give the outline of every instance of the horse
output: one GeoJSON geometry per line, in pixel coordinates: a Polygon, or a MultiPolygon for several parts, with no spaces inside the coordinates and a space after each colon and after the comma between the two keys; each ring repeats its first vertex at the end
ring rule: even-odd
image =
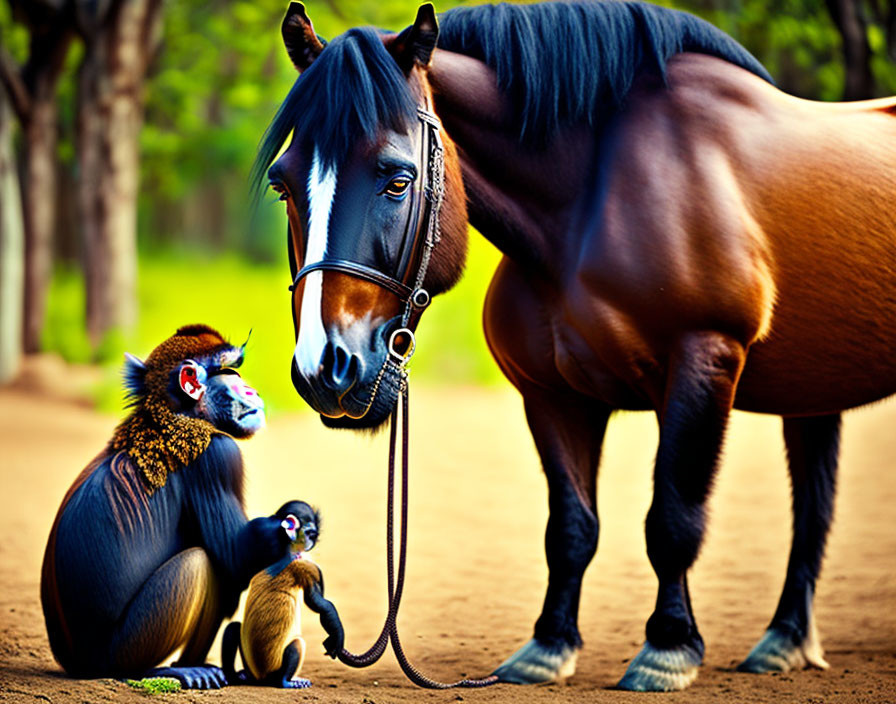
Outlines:
{"type": "Polygon", "coordinates": [[[687,573],[698,555],[706,524],[706,507],[731,408],[781,416],[792,490],[793,538],[783,591],[770,624],[738,669],[757,673],[826,666],[813,614],[813,597],[833,508],[842,412],[896,393],[896,97],[835,105],[797,99],[778,90],[761,64],[727,34],[688,14],[639,2],[573,2],[466,7],[436,15],[431,4],[420,7],[414,24],[398,33],[356,27],[328,43],[316,34],[303,5],[292,2],[280,30],[298,77],[263,138],[254,169],[260,190],[265,178],[286,203],[295,341],[292,384],[329,427],[375,430],[388,419],[404,383],[395,358],[407,353],[424,308],[462,276],[469,222],[504,254],[487,292],[483,322],[490,351],[520,395],[548,483],[550,512],[545,539],[550,581],[532,638],[495,670],[502,682],[541,683],[571,676],[582,644],[577,619],[583,573],[596,551],[599,526],[595,493],[602,441],[610,415],[618,409],[654,411],[660,428],[652,501],[645,523],[647,554],[658,581],[656,606],[646,625],[646,640],[618,684],[629,690],[679,690],[694,681],[705,650],[688,593],[687,573]]]}

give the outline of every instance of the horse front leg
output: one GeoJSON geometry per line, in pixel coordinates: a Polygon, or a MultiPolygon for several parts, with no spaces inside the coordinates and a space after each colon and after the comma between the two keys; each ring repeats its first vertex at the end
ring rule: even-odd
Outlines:
{"type": "Polygon", "coordinates": [[[736,341],[720,333],[702,332],[684,336],[670,357],[663,406],[660,412],[660,440],[654,475],[654,497],[646,519],[647,553],[659,581],[656,607],[647,624],[645,645],[629,666],[618,686],[623,689],[642,691],[668,691],[684,689],[695,679],[703,656],[704,646],[695,621],[687,586],[686,574],[698,555],[705,528],[705,503],[715,470],[738,379],[745,360],[745,348],[736,341]]]}
{"type": "Polygon", "coordinates": [[[792,488],[793,538],[785,583],[778,607],[770,625],[759,642],[739,666],[737,670],[754,673],[784,672],[794,668],[815,667],[828,668],[815,625],[812,604],[828,531],[833,514],[840,431],[840,414],[805,418],[785,418],[783,425],[792,488]]]}
{"type": "Polygon", "coordinates": [[[533,638],[494,671],[502,681],[524,684],[554,681],[574,674],[578,652],[582,644],[577,622],[583,574],[596,551],[599,527],[596,506],[596,475],[604,435],[611,408],[580,395],[551,393],[535,388],[522,390],[528,423],[541,459],[548,483],[550,510],[545,539],[549,578],[543,609],[535,625],[533,638]]]}

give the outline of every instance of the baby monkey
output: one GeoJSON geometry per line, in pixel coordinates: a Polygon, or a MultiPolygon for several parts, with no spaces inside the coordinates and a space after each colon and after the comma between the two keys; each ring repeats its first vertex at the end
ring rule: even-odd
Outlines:
{"type": "Polygon", "coordinates": [[[334,658],[344,645],[344,633],[337,611],[331,602],[323,597],[324,585],[321,569],[307,555],[317,542],[320,522],[319,513],[305,502],[292,501],[285,504],[275,513],[291,542],[289,556],[258,573],[251,579],[242,624],[232,621],[225,630],[222,643],[222,665],[229,684],[257,684],[286,688],[305,688],[311,685],[310,680],[298,677],[305,657],[305,641],[301,638],[299,598],[303,594],[305,604],[320,616],[321,623],[328,635],[323,644],[327,655],[334,658]],[[238,649],[246,670],[235,672],[235,657],[238,649]]]}

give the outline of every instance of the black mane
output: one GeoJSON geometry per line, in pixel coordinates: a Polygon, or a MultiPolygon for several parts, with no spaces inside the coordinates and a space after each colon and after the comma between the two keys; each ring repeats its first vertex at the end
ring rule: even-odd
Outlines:
{"type": "Polygon", "coordinates": [[[358,141],[372,141],[380,129],[387,128],[403,132],[416,113],[416,102],[409,89],[404,75],[383,45],[380,32],[371,28],[353,28],[330,42],[315,61],[297,79],[264,135],[253,167],[252,178],[257,187],[263,184],[266,171],[291,133],[298,142],[309,141],[317,146],[320,158],[325,166],[337,164],[358,141]]]}
{"type": "Polygon", "coordinates": [[[560,126],[584,120],[594,125],[621,105],[639,71],[652,69],[664,77],[666,61],[677,53],[688,51],[712,55],[738,65],[772,83],[772,77],[748,51],[718,28],[688,13],[643,3],[603,0],[591,2],[551,2],[529,5],[503,4],[456,8],[440,16],[439,47],[478,58],[496,71],[500,87],[514,100],[522,140],[544,141],[560,126]]]}
{"type": "MultiPolygon", "coordinates": [[[[683,51],[709,54],[734,63],[771,82],[771,77],[755,58],[727,34],[691,14],[643,3],[602,0],[591,2],[551,2],[529,5],[488,5],[453,9],[441,14],[438,47],[479,58],[496,71],[500,86],[515,100],[520,140],[543,142],[561,126],[583,120],[595,125],[619,108],[639,71],[652,70],[663,76],[668,59],[683,51]]],[[[383,46],[378,30],[356,27],[332,41],[313,64],[296,81],[263,138],[253,170],[253,182],[261,186],[265,172],[293,130],[295,139],[314,142],[325,165],[338,163],[358,141],[371,141],[383,127],[403,132],[415,112],[415,101],[399,68],[383,46]]]]}

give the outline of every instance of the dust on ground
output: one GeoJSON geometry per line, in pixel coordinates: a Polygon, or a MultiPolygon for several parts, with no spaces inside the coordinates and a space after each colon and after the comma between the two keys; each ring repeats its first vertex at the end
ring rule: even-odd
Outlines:
{"type": "MultiPolygon", "coordinates": [[[[171,702],[348,702],[369,704],[416,702],[803,702],[896,702],[896,403],[884,403],[846,415],[836,516],[816,601],[817,619],[831,670],[757,676],[732,671],[762,633],[772,615],[783,580],[790,538],[789,491],[779,419],[736,413],[711,505],[710,527],[704,550],[690,577],[691,595],[708,652],[699,679],[687,691],[668,695],[635,694],[611,690],[639,648],[655,596],[655,580],[645,554],[642,522],[650,501],[651,465],[657,438],[655,422],[649,414],[620,414],[611,421],[599,483],[601,534],[598,555],[586,574],[579,620],[585,643],[575,676],[563,684],[529,687],[502,685],[485,690],[436,692],[418,690],[403,677],[390,652],[373,669],[351,670],[322,656],[323,633],[313,614],[304,612],[304,634],[310,650],[303,672],[315,685],[301,692],[243,687],[163,696],[171,702]]],[[[511,389],[414,389],[412,401],[411,499],[408,577],[399,625],[406,651],[418,667],[439,680],[487,674],[528,638],[541,606],[547,575],[542,541],[547,512],[546,489],[517,395],[511,389]]],[[[77,473],[103,447],[118,419],[31,388],[0,391],[0,702],[145,702],[146,696],[112,680],[77,681],[66,677],[54,661],[47,642],[39,600],[39,571],[45,542],[59,502],[77,473]]],[[[386,609],[384,550],[386,436],[367,437],[327,430],[310,414],[273,416],[266,431],[242,445],[247,466],[249,515],[269,514],[288,498],[318,503],[324,514],[323,538],[315,554],[326,575],[327,594],[341,611],[350,650],[365,650],[379,632],[386,609]]]]}

